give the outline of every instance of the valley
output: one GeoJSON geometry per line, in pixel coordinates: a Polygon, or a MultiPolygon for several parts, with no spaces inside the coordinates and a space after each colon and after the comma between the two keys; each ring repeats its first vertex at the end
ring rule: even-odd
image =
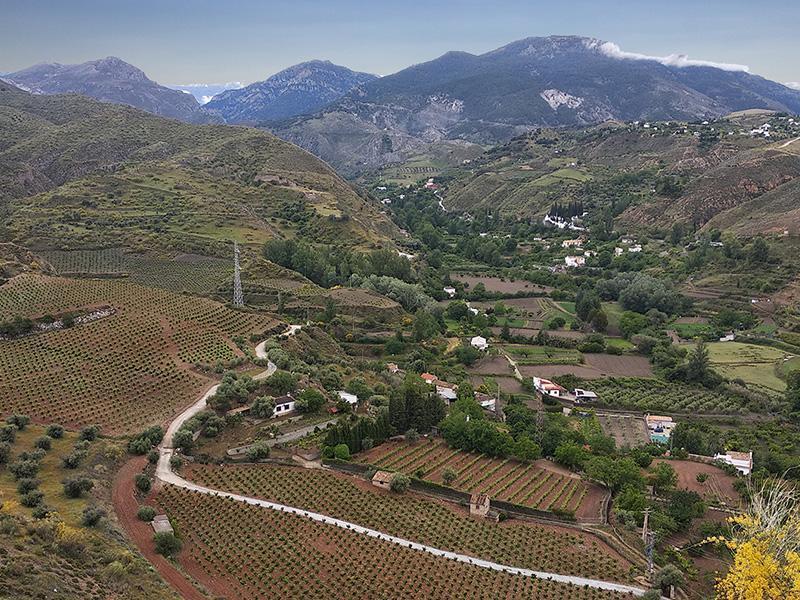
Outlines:
{"type": "Polygon", "coordinates": [[[553,36],[523,39],[484,53],[452,52],[381,77],[318,59],[220,93],[202,107],[190,94],[160,86],[137,68],[114,57],[72,65],[45,63],[0,78],[0,557],[0,596],[12,598],[392,598],[735,599],[753,564],[771,564],[772,597],[791,597],[797,548],[778,552],[767,543],[797,522],[800,451],[800,226],[796,204],[800,170],[800,92],[732,65],[633,55],[595,37],[553,36]],[[783,516],[765,525],[760,510],[771,501],[783,516]]]}

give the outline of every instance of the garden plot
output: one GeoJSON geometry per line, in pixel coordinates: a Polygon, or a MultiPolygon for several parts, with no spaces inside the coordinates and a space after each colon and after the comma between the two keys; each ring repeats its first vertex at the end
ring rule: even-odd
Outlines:
{"type": "Polygon", "coordinates": [[[101,305],[109,305],[117,311],[111,316],[82,326],[0,342],[0,412],[18,412],[28,414],[38,421],[59,422],[71,426],[98,424],[108,433],[127,433],[164,420],[202,392],[211,382],[191,369],[195,363],[211,364],[243,356],[231,338],[271,330],[279,323],[266,315],[233,310],[210,300],[189,297],[115,280],[67,279],[25,275],[14,278],[0,289],[0,320],[21,316],[33,317],[88,309],[101,305]]]}
{"type": "Polygon", "coordinates": [[[214,595],[231,599],[326,598],[349,600],[353,598],[525,598],[577,600],[621,600],[629,595],[516,576],[444,559],[294,515],[285,514],[219,497],[193,493],[169,486],[159,492],[158,501],[183,537],[184,547],[177,559],[189,576],[198,581],[214,595]]]}
{"type": "MultiPolygon", "coordinates": [[[[580,574],[623,582],[627,581],[626,563],[594,536],[562,527],[510,521],[499,525],[470,518],[466,511],[450,503],[436,501],[411,493],[401,495],[380,490],[361,478],[319,470],[279,467],[271,465],[232,465],[220,467],[193,465],[187,472],[190,479],[214,489],[223,489],[317,512],[438,548],[468,554],[503,563],[572,575],[580,574]]],[[[454,452],[439,444],[424,443],[420,446],[434,446],[429,460],[439,462],[454,452]]],[[[473,460],[469,456],[458,457],[466,464],[473,460]]],[[[411,456],[399,462],[415,460],[411,456]]]]}
{"type": "Polygon", "coordinates": [[[608,413],[597,413],[597,418],[603,430],[604,434],[614,437],[617,448],[630,447],[632,448],[650,443],[650,438],[649,431],[645,422],[641,415],[632,415],[608,413]]]}
{"type": "Polygon", "coordinates": [[[782,393],[786,388],[786,382],[778,376],[784,363],[793,359],[794,355],[772,347],[734,342],[714,342],[707,345],[712,367],[722,375],[731,379],[741,379],[746,383],[778,393],[782,393]]]}
{"type": "Polygon", "coordinates": [[[514,294],[523,292],[534,293],[548,293],[553,289],[546,286],[541,286],[521,279],[513,280],[496,276],[482,275],[451,274],[451,279],[465,284],[467,291],[474,289],[477,284],[482,283],[488,292],[492,292],[504,294],[514,294]]]}
{"type": "Polygon", "coordinates": [[[640,378],[608,378],[591,381],[591,389],[597,393],[601,405],[632,409],[644,412],[717,414],[743,415],[749,412],[742,398],[723,394],[703,388],[694,388],[686,385],[654,379],[640,378]]]}
{"type": "Polygon", "coordinates": [[[721,503],[731,507],[737,507],[741,505],[742,500],[740,495],[735,489],[733,485],[736,479],[718,467],[708,464],[685,460],[654,459],[653,463],[666,462],[674,468],[678,477],[677,488],[697,492],[705,499],[717,504],[721,503]],[[702,482],[697,479],[699,474],[703,474],[707,477],[702,482]]]}
{"type": "Polygon", "coordinates": [[[546,461],[540,461],[530,464],[511,459],[502,459],[451,449],[441,440],[433,439],[413,444],[394,442],[385,443],[358,458],[359,462],[376,465],[381,468],[409,473],[436,483],[444,484],[444,471],[452,471],[457,475],[448,486],[463,491],[473,493],[486,493],[492,498],[540,510],[561,512],[575,515],[579,519],[596,520],[600,513],[600,504],[604,495],[601,488],[585,482],[576,476],[551,469],[546,461]]]}
{"type": "Polygon", "coordinates": [[[555,364],[535,366],[521,364],[520,370],[524,376],[538,376],[548,378],[561,375],[572,374],[585,379],[600,379],[610,377],[649,377],[653,375],[652,368],[647,358],[642,356],[600,354],[584,353],[583,358],[583,364],[566,365],[562,364],[555,364]]]}

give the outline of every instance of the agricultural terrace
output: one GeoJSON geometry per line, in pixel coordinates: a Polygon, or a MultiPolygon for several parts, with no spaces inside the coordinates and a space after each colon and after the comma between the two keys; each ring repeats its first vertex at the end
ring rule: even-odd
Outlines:
{"type": "Polygon", "coordinates": [[[478,276],[463,274],[451,274],[451,280],[462,282],[465,285],[468,292],[474,289],[479,283],[483,284],[487,292],[506,294],[529,293],[548,293],[552,288],[535,284],[521,279],[502,278],[496,276],[482,275],[478,276]]]}
{"type": "Polygon", "coordinates": [[[613,437],[618,448],[622,448],[627,447],[632,448],[650,443],[650,434],[643,416],[638,415],[603,413],[599,413],[596,415],[604,434],[613,437]]]}
{"type": "Polygon", "coordinates": [[[648,359],[644,356],[616,355],[601,353],[584,353],[582,357],[582,364],[564,362],[540,363],[539,367],[534,367],[535,363],[523,363],[519,370],[526,376],[537,376],[549,378],[570,373],[585,379],[599,379],[607,377],[649,377],[653,375],[652,367],[648,359]]]}
{"type": "Polygon", "coordinates": [[[182,535],[184,547],[177,559],[183,569],[213,594],[235,599],[272,598],[442,598],[468,597],[479,598],[512,598],[580,600],[620,600],[634,596],[507,574],[444,559],[294,515],[281,513],[227,499],[166,486],[158,495],[158,501],[182,535]]]}
{"type": "Polygon", "coordinates": [[[123,433],[138,430],[149,424],[160,423],[201,393],[210,383],[208,378],[193,372],[192,367],[197,364],[213,365],[243,356],[231,338],[272,329],[278,322],[265,315],[236,311],[209,300],[183,296],[119,281],[66,279],[29,275],[17,276],[0,288],[0,321],[18,316],[35,317],[108,305],[116,309],[116,314],[92,323],[0,342],[0,413],[18,412],[28,414],[37,421],[56,422],[72,427],[99,423],[107,433],[123,433]]]}
{"type": "Polygon", "coordinates": [[[582,363],[583,358],[580,352],[574,349],[553,347],[551,346],[541,346],[514,344],[508,344],[502,347],[515,361],[519,366],[528,365],[576,364],[582,363]]]}
{"type": "Polygon", "coordinates": [[[601,404],[644,411],[697,413],[706,414],[748,414],[744,399],[731,395],[726,395],[703,388],[695,388],[681,384],[646,378],[608,378],[591,381],[591,389],[599,395],[601,404]]]}
{"type": "Polygon", "coordinates": [[[431,439],[413,444],[402,442],[387,442],[358,457],[358,462],[374,465],[383,469],[413,474],[432,482],[443,484],[445,471],[452,471],[457,475],[448,486],[469,493],[486,493],[492,498],[539,510],[563,512],[575,515],[579,520],[596,521],[600,518],[601,506],[605,493],[600,487],[585,482],[575,475],[557,471],[556,467],[542,468],[548,461],[540,461],[530,464],[511,459],[492,458],[487,456],[449,448],[444,441],[431,439]]]}
{"type": "Polygon", "coordinates": [[[732,379],[740,379],[767,392],[778,393],[783,393],[787,387],[785,381],[779,377],[783,364],[791,359],[793,355],[773,347],[742,343],[734,341],[730,342],[715,342],[707,344],[712,367],[723,376],[732,379]]]}
{"type": "Polygon", "coordinates": [[[613,581],[628,582],[630,564],[594,536],[566,528],[511,521],[500,524],[470,518],[466,512],[449,503],[426,500],[411,494],[398,495],[379,490],[363,479],[328,471],[260,465],[256,466],[238,465],[219,467],[191,465],[181,474],[205,486],[244,494],[317,512],[438,548],[466,554],[515,566],[613,581]]]}
{"type": "Polygon", "coordinates": [[[174,257],[159,257],[138,253],[126,252],[118,247],[99,250],[46,251],[38,254],[47,261],[62,275],[99,275],[117,277],[125,277],[127,281],[150,287],[155,287],[177,292],[186,292],[194,294],[208,294],[215,291],[230,279],[232,272],[232,260],[228,260],[191,254],[179,254],[174,257]]]}
{"type": "Polygon", "coordinates": [[[699,462],[684,460],[671,460],[656,458],[653,463],[667,462],[676,472],[678,479],[676,486],[678,488],[696,492],[706,500],[714,504],[721,504],[732,507],[741,505],[741,496],[734,487],[735,478],[716,466],[699,462]],[[697,476],[701,474],[705,475],[704,481],[698,481],[697,476]]]}

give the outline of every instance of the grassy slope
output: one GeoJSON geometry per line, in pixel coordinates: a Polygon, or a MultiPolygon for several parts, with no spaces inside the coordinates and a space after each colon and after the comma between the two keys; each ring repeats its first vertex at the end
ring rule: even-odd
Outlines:
{"type": "Polygon", "coordinates": [[[71,245],[77,247],[107,246],[115,240],[134,247],[159,245],[198,247],[208,246],[214,253],[215,243],[228,238],[255,245],[272,236],[296,234],[298,227],[282,219],[298,203],[304,204],[308,213],[305,233],[321,240],[345,240],[355,245],[377,245],[396,232],[390,222],[335,174],[326,164],[304,151],[260,130],[221,126],[195,126],[161,118],[124,106],[105,104],[77,96],[33,96],[0,83],[0,205],[13,213],[11,237],[43,247],[71,245]]]}

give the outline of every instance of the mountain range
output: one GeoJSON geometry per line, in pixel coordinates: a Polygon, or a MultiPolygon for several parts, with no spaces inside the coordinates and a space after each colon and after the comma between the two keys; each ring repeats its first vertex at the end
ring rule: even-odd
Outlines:
{"type": "Polygon", "coordinates": [[[255,124],[262,122],[285,119],[302,114],[312,113],[337,100],[355,88],[378,79],[374,74],[356,72],[328,61],[313,60],[290,67],[262,81],[256,82],[241,89],[227,90],[215,96],[204,108],[223,118],[226,123],[255,124]]]}
{"type": "Polygon", "coordinates": [[[143,71],[116,57],[107,58],[71,65],[55,63],[43,63],[5,75],[3,79],[21,89],[37,94],[57,94],[72,93],[84,95],[106,102],[129,105],[160,116],[179,119],[187,122],[206,123],[217,120],[201,110],[199,103],[191,94],[165,87],[149,79],[143,71]]]}
{"type": "Polygon", "coordinates": [[[719,117],[735,111],[755,108],[800,113],[800,91],[752,74],[740,66],[689,60],[684,56],[652,57],[623,52],[615,44],[583,36],[530,37],[480,55],[451,51],[440,57],[381,78],[322,61],[309,61],[242,88],[223,91],[202,107],[192,95],[155,84],[140,70],[114,57],[76,65],[42,64],[7,75],[4,79],[35,93],[79,93],[105,101],[127,104],[157,114],[197,123],[222,122],[260,126],[314,153],[348,176],[431,152],[462,156],[465,146],[499,144],[539,127],[582,127],[609,121],[695,120],[719,117]]]}
{"type": "Polygon", "coordinates": [[[358,88],[314,115],[306,115],[273,127],[275,133],[306,148],[346,172],[381,166],[425,149],[426,144],[456,140],[481,144],[495,144],[540,126],[583,126],[611,120],[689,120],[721,116],[737,110],[760,108],[800,113],[800,92],[729,65],[720,66],[673,57],[665,60],[622,53],[615,45],[592,38],[566,36],[523,39],[478,56],[456,51],[376,80],[358,88]]]}

